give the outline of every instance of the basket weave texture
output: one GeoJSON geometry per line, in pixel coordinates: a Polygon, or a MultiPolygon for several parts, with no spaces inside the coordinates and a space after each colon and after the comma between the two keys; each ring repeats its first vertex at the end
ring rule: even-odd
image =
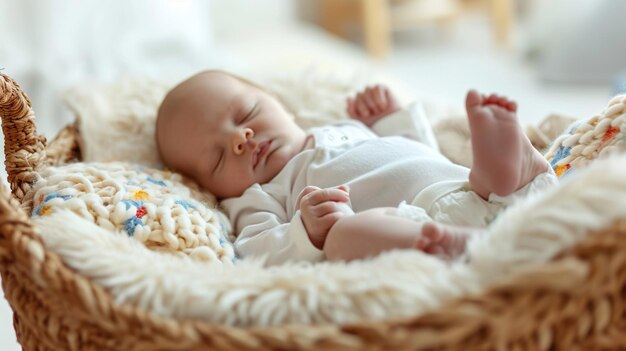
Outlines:
{"type": "Polygon", "coordinates": [[[0,73],[0,112],[5,139],[6,167],[12,195],[3,187],[0,191],[0,271],[4,293],[14,312],[14,324],[19,341],[26,350],[254,350],[267,349],[290,350],[535,350],[626,350],[626,219],[593,234],[573,248],[563,252],[550,262],[476,296],[464,297],[428,313],[410,318],[378,322],[323,326],[289,326],[258,328],[238,328],[160,317],[132,306],[115,304],[108,292],[68,268],[56,254],[47,250],[25,211],[32,209],[32,201],[26,195],[42,169],[48,165],[58,165],[80,159],[77,126],[67,126],[47,148],[45,139],[37,134],[32,107],[28,98],[10,77],[0,73]],[[553,279],[566,273],[570,279],[553,279]]]}

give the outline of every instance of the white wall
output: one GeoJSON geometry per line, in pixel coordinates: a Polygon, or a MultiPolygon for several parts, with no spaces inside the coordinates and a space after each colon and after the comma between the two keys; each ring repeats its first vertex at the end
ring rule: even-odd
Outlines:
{"type": "Polygon", "coordinates": [[[532,2],[529,26],[529,47],[536,53],[539,60],[541,77],[545,80],[566,83],[611,83],[618,72],[626,70],[626,40],[622,37],[626,31],[626,22],[623,17],[626,12],[626,2],[622,0],[552,0],[548,1],[536,0],[532,2]]]}
{"type": "Polygon", "coordinates": [[[208,65],[219,62],[221,58],[214,45],[214,33],[210,2],[201,0],[83,0],[78,2],[69,0],[44,1],[32,0],[0,0],[0,34],[0,67],[19,82],[34,102],[41,130],[51,134],[70,119],[61,106],[61,96],[64,90],[73,84],[88,80],[109,81],[128,74],[139,74],[157,77],[171,77],[190,73],[208,65]]]}
{"type": "Polygon", "coordinates": [[[250,31],[249,34],[252,38],[255,32],[249,30],[267,29],[273,27],[278,27],[290,24],[296,20],[298,5],[297,1],[291,0],[213,0],[212,7],[213,19],[215,31],[218,35],[223,32],[239,31],[241,32],[250,31]]]}

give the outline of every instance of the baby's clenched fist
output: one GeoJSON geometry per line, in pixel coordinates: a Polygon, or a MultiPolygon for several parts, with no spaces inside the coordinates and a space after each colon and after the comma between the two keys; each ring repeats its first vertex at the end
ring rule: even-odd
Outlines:
{"type": "Polygon", "coordinates": [[[388,87],[381,85],[376,85],[372,87],[368,87],[364,90],[358,93],[355,98],[348,98],[347,103],[347,113],[352,118],[360,121],[370,127],[379,120],[399,110],[400,106],[390,91],[388,87]]]}
{"type": "Polygon", "coordinates": [[[301,218],[308,235],[313,245],[320,250],[323,248],[326,237],[329,231],[336,222],[344,216],[353,213],[348,204],[350,200],[347,187],[343,186],[323,189],[313,186],[306,186],[298,196],[297,206],[301,213],[301,218]]]}

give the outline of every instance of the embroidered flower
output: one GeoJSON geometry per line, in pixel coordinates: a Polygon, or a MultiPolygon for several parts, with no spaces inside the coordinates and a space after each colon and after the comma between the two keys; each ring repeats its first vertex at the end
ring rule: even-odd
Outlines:
{"type": "Polygon", "coordinates": [[[614,127],[610,127],[604,134],[602,137],[601,141],[604,142],[606,142],[614,138],[616,134],[621,130],[619,129],[614,127]]]}
{"type": "Polygon", "coordinates": [[[555,168],[557,163],[562,159],[570,155],[571,149],[573,148],[569,147],[565,147],[561,146],[554,157],[551,162],[551,167],[555,168]]]}
{"type": "Polygon", "coordinates": [[[570,163],[566,165],[560,165],[556,167],[554,171],[555,171],[556,175],[559,177],[569,170],[571,167],[570,163]]]}
{"type": "Polygon", "coordinates": [[[150,196],[149,195],[146,191],[142,190],[136,190],[131,196],[132,199],[142,201],[148,200],[150,196]]]}
{"type": "Polygon", "coordinates": [[[147,177],[146,180],[151,183],[164,187],[166,186],[166,183],[164,181],[158,180],[155,179],[151,177],[147,177]]]}
{"type": "Polygon", "coordinates": [[[141,218],[147,214],[147,210],[146,210],[145,206],[142,206],[138,208],[136,212],[136,216],[137,218],[141,218]]]}
{"type": "Polygon", "coordinates": [[[186,210],[189,210],[189,208],[196,209],[195,206],[186,201],[182,200],[176,200],[175,203],[181,206],[186,210]]]}
{"type": "Polygon", "coordinates": [[[126,233],[127,231],[128,236],[134,236],[134,232],[137,225],[143,225],[143,222],[138,218],[133,216],[125,221],[125,226],[124,226],[126,233]]]}
{"type": "Polygon", "coordinates": [[[127,199],[126,200],[122,200],[122,204],[123,202],[125,206],[126,211],[127,210],[132,206],[139,208],[143,206],[143,203],[144,202],[127,199]]]}
{"type": "Polygon", "coordinates": [[[41,207],[41,209],[39,211],[39,215],[47,215],[53,212],[53,208],[50,206],[46,206],[48,205],[41,207]]]}
{"type": "Polygon", "coordinates": [[[38,198],[38,205],[32,210],[32,215],[44,215],[48,214],[52,212],[52,207],[45,204],[49,201],[56,198],[60,198],[66,201],[73,197],[70,195],[60,195],[57,193],[52,193],[45,196],[41,195],[38,198]]]}

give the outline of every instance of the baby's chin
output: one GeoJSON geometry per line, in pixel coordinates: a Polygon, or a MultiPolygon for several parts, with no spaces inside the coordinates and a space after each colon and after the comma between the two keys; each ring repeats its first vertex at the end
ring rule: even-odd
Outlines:
{"type": "Polygon", "coordinates": [[[286,155],[279,152],[282,150],[277,150],[268,161],[263,170],[262,171],[262,175],[259,180],[259,183],[263,184],[269,182],[277,176],[284,168],[288,162],[290,158],[286,155]]]}

